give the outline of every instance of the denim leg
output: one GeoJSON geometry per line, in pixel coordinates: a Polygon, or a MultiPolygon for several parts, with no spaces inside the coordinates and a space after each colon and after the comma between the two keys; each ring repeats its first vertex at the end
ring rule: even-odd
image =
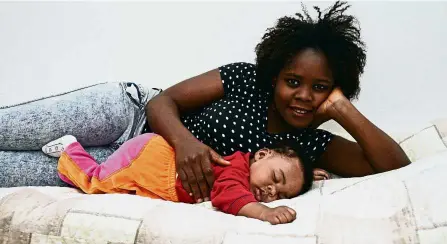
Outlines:
{"type": "Polygon", "coordinates": [[[150,132],[150,130],[148,127],[146,118],[145,107],[148,101],[152,99],[162,91],[162,89],[156,88],[147,88],[141,85],[133,83],[128,82],[124,83],[121,83],[129,99],[132,103],[131,110],[132,108],[132,114],[129,118],[131,121],[131,126],[128,126],[126,130],[119,139],[115,141],[112,145],[116,147],[120,145],[126,141],[140,134],[150,132]]]}
{"type": "MultiPolygon", "coordinates": [[[[57,174],[57,165],[58,159],[46,155],[39,151],[0,151],[0,187],[36,186],[70,186],[62,181],[57,174]]],[[[99,162],[104,162],[108,156],[112,154],[113,150],[108,147],[97,147],[93,148],[88,148],[85,150],[94,157],[99,162]]]]}
{"type": "Polygon", "coordinates": [[[145,114],[144,107],[149,100],[159,93],[160,89],[148,89],[133,83],[102,83],[69,92],[10,106],[0,107],[0,187],[35,185],[44,186],[65,185],[56,175],[57,160],[46,156],[40,151],[41,147],[47,143],[64,135],[70,134],[75,136],[78,140],[99,162],[103,162],[123,142],[141,133],[145,124],[145,114]]]}
{"type": "Polygon", "coordinates": [[[129,102],[125,100],[125,94],[119,83],[104,83],[69,92],[62,94],[7,107],[0,109],[0,150],[38,150],[45,144],[64,135],[69,134],[74,135],[84,146],[101,146],[109,144],[117,140],[124,132],[128,128],[130,117],[129,102]]]}

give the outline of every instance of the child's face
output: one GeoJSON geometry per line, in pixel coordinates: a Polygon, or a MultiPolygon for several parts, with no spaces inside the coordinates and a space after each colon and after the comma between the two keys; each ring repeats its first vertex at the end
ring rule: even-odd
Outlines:
{"type": "Polygon", "coordinates": [[[263,202],[269,202],[280,199],[288,199],[297,196],[301,190],[303,183],[303,172],[300,166],[301,164],[298,158],[293,159],[282,156],[269,149],[260,149],[254,156],[253,162],[250,167],[250,190],[258,201],[263,202]]]}

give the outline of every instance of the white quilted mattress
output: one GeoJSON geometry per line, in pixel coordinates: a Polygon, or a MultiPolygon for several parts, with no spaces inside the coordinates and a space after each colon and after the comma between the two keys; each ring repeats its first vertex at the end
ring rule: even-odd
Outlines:
{"type": "MultiPolygon", "coordinates": [[[[101,195],[85,195],[72,188],[47,187],[0,188],[0,244],[77,243],[109,244],[114,243],[176,243],[180,244],[211,243],[249,243],[340,244],[362,244],[366,243],[383,244],[410,244],[414,243],[427,244],[447,244],[447,184],[445,179],[447,175],[447,119],[442,119],[407,135],[393,136],[412,160],[413,164],[398,170],[366,177],[345,179],[335,179],[314,183],[313,189],[304,195],[293,199],[273,202],[271,206],[286,205],[295,209],[298,217],[293,223],[273,226],[262,221],[229,215],[214,211],[208,203],[193,205],[167,202],[130,195],[117,194],[101,195]]],[[[341,130],[340,135],[350,138],[346,133],[341,130]]]]}
{"type": "Polygon", "coordinates": [[[258,220],[232,216],[215,211],[208,204],[194,205],[166,202],[135,196],[117,194],[101,195],[84,195],[73,189],[68,188],[38,187],[0,189],[0,243],[162,243],[273,243],[347,243],[351,244],[366,243],[386,244],[390,243],[447,243],[447,197],[446,184],[444,179],[447,174],[447,151],[419,160],[406,168],[382,174],[367,177],[346,179],[335,179],[316,183],[310,192],[294,199],[277,201],[269,205],[286,205],[295,209],[299,215],[293,223],[274,226],[258,220]]]}

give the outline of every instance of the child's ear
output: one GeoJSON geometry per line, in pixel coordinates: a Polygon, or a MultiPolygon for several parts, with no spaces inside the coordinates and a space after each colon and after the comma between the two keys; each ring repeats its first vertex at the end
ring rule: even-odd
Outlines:
{"type": "Polygon", "coordinates": [[[256,162],[262,159],[271,154],[271,150],[267,148],[264,148],[259,150],[255,153],[254,158],[254,162],[256,162]]]}

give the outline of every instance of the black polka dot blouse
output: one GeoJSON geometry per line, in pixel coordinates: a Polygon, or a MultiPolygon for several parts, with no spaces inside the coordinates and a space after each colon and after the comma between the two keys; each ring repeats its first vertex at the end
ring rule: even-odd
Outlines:
{"type": "Polygon", "coordinates": [[[233,63],[219,67],[221,77],[224,89],[224,97],[201,109],[192,113],[182,116],[181,120],[188,130],[199,140],[212,148],[222,156],[229,155],[236,151],[251,152],[255,152],[259,149],[271,146],[285,139],[294,140],[303,148],[306,155],[312,162],[318,159],[325,150],[328,144],[333,137],[332,133],[318,129],[298,129],[294,132],[288,133],[271,134],[267,132],[267,122],[268,94],[257,87],[255,65],[247,63],[233,63]]]}

